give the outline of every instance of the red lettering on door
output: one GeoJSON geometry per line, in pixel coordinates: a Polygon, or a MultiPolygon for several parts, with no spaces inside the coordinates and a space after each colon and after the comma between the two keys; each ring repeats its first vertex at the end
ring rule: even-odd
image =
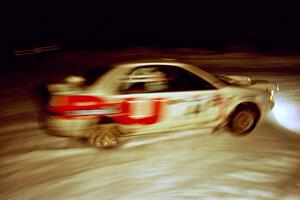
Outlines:
{"type": "MultiPolygon", "coordinates": [[[[133,117],[129,115],[134,112],[133,107],[135,100],[134,98],[127,98],[121,105],[121,113],[113,117],[116,122],[122,124],[126,124],[130,125],[135,124],[148,125],[153,124],[158,122],[161,115],[163,103],[166,100],[161,98],[151,99],[152,103],[153,112],[152,116],[145,117],[141,118],[131,118],[133,117]]],[[[149,101],[149,99],[145,99],[145,101],[149,101]]]]}

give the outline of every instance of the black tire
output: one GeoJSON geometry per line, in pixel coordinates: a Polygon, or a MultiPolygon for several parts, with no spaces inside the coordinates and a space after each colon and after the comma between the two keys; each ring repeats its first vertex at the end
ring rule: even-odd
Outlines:
{"type": "Polygon", "coordinates": [[[229,126],[232,134],[234,135],[241,136],[249,134],[256,126],[257,123],[259,119],[259,115],[256,109],[244,107],[245,108],[240,108],[235,111],[232,116],[230,120],[229,126]]]}
{"type": "Polygon", "coordinates": [[[91,133],[88,141],[91,146],[99,148],[113,148],[118,146],[121,142],[121,132],[115,124],[104,124],[106,125],[101,125],[91,133]]]}

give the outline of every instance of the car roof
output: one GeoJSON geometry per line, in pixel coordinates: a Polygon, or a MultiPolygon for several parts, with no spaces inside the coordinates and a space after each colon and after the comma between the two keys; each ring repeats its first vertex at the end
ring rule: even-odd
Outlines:
{"type": "Polygon", "coordinates": [[[147,65],[156,64],[160,64],[167,65],[165,64],[175,65],[186,64],[186,63],[178,61],[177,59],[171,58],[161,58],[157,59],[140,59],[128,61],[116,63],[112,65],[115,66],[120,66],[124,65],[128,66],[133,65],[135,66],[140,65],[147,65]]]}

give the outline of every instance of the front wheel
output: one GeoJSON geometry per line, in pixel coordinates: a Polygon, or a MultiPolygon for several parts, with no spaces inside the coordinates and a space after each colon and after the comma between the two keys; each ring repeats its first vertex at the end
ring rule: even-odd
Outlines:
{"type": "Polygon", "coordinates": [[[230,127],[232,134],[240,136],[245,135],[249,133],[255,128],[258,121],[258,114],[252,109],[248,108],[244,108],[236,111],[233,115],[230,121],[230,127]]]}
{"type": "Polygon", "coordinates": [[[89,140],[89,144],[94,147],[101,148],[111,148],[115,147],[119,145],[121,141],[121,132],[115,124],[107,124],[105,125],[101,125],[90,134],[89,140]]]}

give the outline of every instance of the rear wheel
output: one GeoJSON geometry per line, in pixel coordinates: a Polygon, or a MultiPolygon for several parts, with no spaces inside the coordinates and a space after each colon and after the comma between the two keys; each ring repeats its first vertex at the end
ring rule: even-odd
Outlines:
{"type": "Polygon", "coordinates": [[[250,133],[256,126],[259,117],[257,112],[256,111],[256,110],[249,108],[243,108],[239,109],[235,112],[234,113],[231,119],[230,124],[231,132],[235,135],[241,136],[250,133]]]}
{"type": "Polygon", "coordinates": [[[101,148],[111,148],[115,147],[119,145],[121,141],[121,132],[115,124],[104,124],[106,125],[101,125],[90,134],[89,140],[89,144],[94,147],[101,148]]]}

